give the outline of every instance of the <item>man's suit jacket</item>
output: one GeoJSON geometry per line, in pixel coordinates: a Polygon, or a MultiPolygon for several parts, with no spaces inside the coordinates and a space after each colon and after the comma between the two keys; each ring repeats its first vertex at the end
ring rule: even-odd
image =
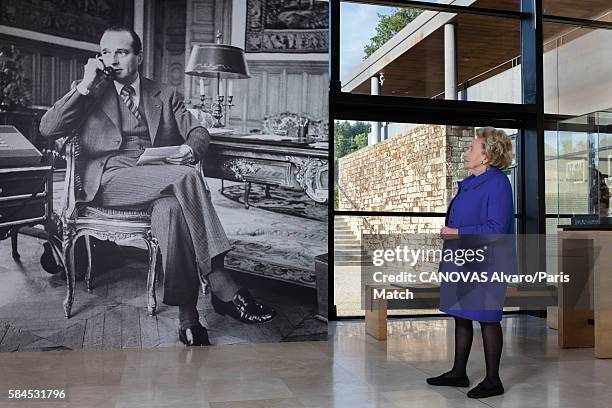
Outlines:
{"type": "MultiPolygon", "coordinates": [[[[77,196],[78,201],[85,202],[93,200],[99,188],[103,170],[108,158],[118,152],[122,143],[120,116],[118,103],[123,103],[118,97],[116,89],[112,81],[107,81],[84,96],[75,89],[78,82],[73,83],[71,90],[54,105],[41,119],[40,132],[43,137],[55,139],[68,136],[76,129],[81,145],[80,168],[82,191],[77,196]]],[[[141,76],[141,100],[143,104],[152,144],[157,147],[186,144],[192,148],[196,161],[202,159],[208,147],[210,135],[185,108],[182,97],[175,88],[159,84],[141,76]]]]}

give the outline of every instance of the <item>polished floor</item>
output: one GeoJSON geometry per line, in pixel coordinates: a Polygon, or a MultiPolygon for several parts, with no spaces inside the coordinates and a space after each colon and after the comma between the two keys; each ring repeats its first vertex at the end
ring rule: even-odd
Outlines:
{"type": "MultiPolygon", "coordinates": [[[[556,332],[546,328],[544,319],[516,315],[503,320],[505,340],[501,376],[506,388],[506,395],[480,400],[470,400],[466,396],[467,389],[429,387],[423,380],[448,368],[452,360],[452,320],[441,318],[396,320],[390,323],[388,340],[382,343],[364,335],[363,322],[344,322],[330,325],[330,341],[268,344],[247,344],[225,345],[194,349],[180,348],[164,348],[153,350],[128,349],[112,351],[73,351],[0,353],[0,407],[48,406],[93,407],[205,407],[215,408],[374,407],[453,407],[546,407],[579,408],[612,406],[612,360],[594,359],[591,349],[558,350],[556,332]],[[21,401],[10,403],[6,398],[7,390],[15,389],[64,388],[70,400],[65,403],[33,403],[21,401]]],[[[485,373],[481,339],[477,328],[468,370],[472,382],[477,384],[485,373]]]]}

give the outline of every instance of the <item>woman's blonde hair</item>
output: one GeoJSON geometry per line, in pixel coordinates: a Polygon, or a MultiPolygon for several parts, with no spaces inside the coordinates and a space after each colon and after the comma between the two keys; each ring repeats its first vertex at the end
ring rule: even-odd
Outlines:
{"type": "Polygon", "coordinates": [[[491,127],[484,127],[476,130],[476,137],[482,140],[484,154],[489,161],[489,164],[503,170],[510,166],[512,162],[512,144],[510,139],[504,131],[491,127]]]}

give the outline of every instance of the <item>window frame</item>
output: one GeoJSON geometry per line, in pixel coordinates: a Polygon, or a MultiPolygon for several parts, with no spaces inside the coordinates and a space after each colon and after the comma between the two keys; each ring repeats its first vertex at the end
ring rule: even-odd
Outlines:
{"type": "MultiPolygon", "coordinates": [[[[546,234],[546,219],[551,217],[545,212],[544,143],[544,130],[551,128],[556,121],[563,118],[559,115],[545,115],[543,96],[543,40],[542,29],[545,22],[583,27],[612,29],[612,22],[598,21],[542,14],[542,0],[520,0],[520,11],[502,10],[405,0],[342,0],[346,2],[458,13],[464,13],[520,20],[520,47],[522,104],[415,98],[403,96],[363,95],[342,92],[340,76],[340,0],[330,0],[329,13],[329,133],[334,136],[334,120],[346,120],[472,126],[489,126],[517,129],[516,144],[516,166],[514,170],[516,183],[516,198],[515,217],[518,221],[518,234],[546,234]]],[[[329,275],[330,282],[334,282],[334,217],[338,215],[443,217],[446,213],[350,211],[334,209],[333,200],[329,200],[329,261],[332,266],[329,275]]],[[[545,246],[533,249],[518,248],[521,265],[526,268],[546,268],[545,246]]],[[[328,285],[329,320],[338,320],[334,299],[334,285],[328,285]]],[[[336,170],[332,159],[329,174],[329,186],[335,186],[334,174],[336,170]]]]}

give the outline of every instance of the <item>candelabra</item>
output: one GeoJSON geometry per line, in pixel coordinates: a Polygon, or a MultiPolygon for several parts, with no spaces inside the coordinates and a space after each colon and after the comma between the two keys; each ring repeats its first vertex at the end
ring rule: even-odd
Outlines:
{"type": "Polygon", "coordinates": [[[215,120],[213,127],[217,128],[224,127],[222,120],[223,117],[230,118],[231,107],[235,106],[233,103],[233,96],[229,95],[226,97],[222,95],[217,96],[216,101],[214,97],[206,97],[205,94],[200,94],[200,103],[198,107],[202,112],[210,114],[215,120]]]}

